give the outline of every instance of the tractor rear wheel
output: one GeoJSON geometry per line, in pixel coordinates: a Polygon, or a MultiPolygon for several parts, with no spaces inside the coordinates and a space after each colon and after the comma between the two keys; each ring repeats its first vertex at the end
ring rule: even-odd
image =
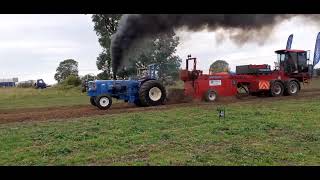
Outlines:
{"type": "Polygon", "coordinates": [[[290,96],[296,95],[299,91],[299,84],[295,81],[290,81],[287,85],[285,93],[287,95],[292,95],[290,96]]]}
{"type": "Polygon", "coordinates": [[[212,102],[216,101],[217,97],[217,95],[216,91],[212,90],[208,90],[205,94],[205,98],[204,96],[206,102],[212,102]]]}
{"type": "Polygon", "coordinates": [[[110,108],[112,104],[112,98],[108,95],[103,95],[101,96],[97,96],[99,97],[95,98],[96,101],[95,102],[98,108],[102,110],[106,110],[110,108]]]}
{"type": "Polygon", "coordinates": [[[90,101],[91,105],[96,106],[97,106],[96,102],[95,101],[95,97],[90,97],[90,101]]]}
{"type": "Polygon", "coordinates": [[[281,96],[282,96],[284,91],[284,87],[282,83],[278,81],[274,81],[276,82],[272,83],[270,91],[270,95],[274,97],[281,96]]]}
{"type": "Polygon", "coordinates": [[[163,104],[166,98],[166,90],[164,87],[161,82],[154,80],[150,80],[143,83],[139,90],[139,100],[141,101],[138,103],[142,105],[140,106],[155,106],[163,104]]]}

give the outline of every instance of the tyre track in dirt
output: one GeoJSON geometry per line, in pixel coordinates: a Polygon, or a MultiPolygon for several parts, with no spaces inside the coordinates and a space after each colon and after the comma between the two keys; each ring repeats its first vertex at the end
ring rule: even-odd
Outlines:
{"type": "Polygon", "coordinates": [[[265,102],[278,101],[292,99],[309,99],[317,97],[320,98],[320,89],[303,89],[298,96],[265,97],[257,97],[251,96],[239,99],[235,98],[220,98],[218,102],[214,103],[196,102],[169,102],[165,105],[153,107],[138,107],[126,103],[122,103],[114,104],[109,110],[103,111],[96,108],[90,105],[82,105],[66,107],[56,107],[42,108],[20,109],[16,109],[0,110],[0,124],[14,122],[39,121],[43,121],[55,119],[67,119],[74,118],[87,117],[101,115],[111,115],[116,114],[137,112],[146,111],[158,111],[170,109],[180,107],[213,107],[221,105],[231,104],[235,103],[248,104],[256,102],[258,103],[265,102]]]}

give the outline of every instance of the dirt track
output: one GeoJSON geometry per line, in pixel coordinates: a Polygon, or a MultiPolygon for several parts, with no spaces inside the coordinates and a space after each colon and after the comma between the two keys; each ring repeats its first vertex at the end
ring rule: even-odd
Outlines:
{"type": "Polygon", "coordinates": [[[97,108],[90,105],[75,106],[69,107],[58,107],[42,108],[22,109],[18,109],[0,110],[0,123],[18,122],[29,121],[41,121],[53,119],[65,119],[72,118],[93,116],[98,115],[115,114],[133,112],[170,109],[175,107],[202,106],[210,106],[222,104],[240,103],[268,101],[282,100],[287,99],[298,99],[320,97],[320,89],[304,89],[296,96],[269,97],[254,97],[252,96],[240,99],[233,98],[229,98],[221,99],[217,102],[213,104],[206,103],[202,102],[188,102],[190,103],[183,102],[173,103],[169,103],[165,105],[154,107],[138,107],[124,103],[114,104],[110,109],[105,111],[99,110],[97,108]]]}

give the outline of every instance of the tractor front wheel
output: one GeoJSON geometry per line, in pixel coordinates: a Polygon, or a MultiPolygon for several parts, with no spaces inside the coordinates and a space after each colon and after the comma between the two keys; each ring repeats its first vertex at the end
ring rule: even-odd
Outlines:
{"type": "Polygon", "coordinates": [[[90,97],[90,101],[91,105],[96,106],[97,106],[96,102],[95,101],[95,97],[90,97]]]}
{"type": "Polygon", "coordinates": [[[282,96],[284,91],[284,87],[282,83],[278,81],[274,81],[276,82],[272,83],[270,91],[271,96],[275,97],[280,96],[282,96]]]}
{"type": "Polygon", "coordinates": [[[142,105],[140,106],[155,106],[163,104],[166,98],[166,90],[163,85],[158,81],[154,80],[151,80],[144,82],[141,86],[139,90],[139,100],[141,101],[138,103],[142,105]]]}
{"type": "Polygon", "coordinates": [[[110,108],[112,104],[112,98],[108,95],[105,95],[97,97],[95,102],[98,108],[102,110],[106,110],[110,108]]]}

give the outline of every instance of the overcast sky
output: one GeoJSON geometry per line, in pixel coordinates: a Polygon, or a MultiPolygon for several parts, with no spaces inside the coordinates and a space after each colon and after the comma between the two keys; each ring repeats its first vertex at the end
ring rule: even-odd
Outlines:
{"type": "MultiPolygon", "coordinates": [[[[96,58],[101,51],[98,39],[93,28],[93,24],[91,20],[91,15],[61,15],[0,15],[0,79],[5,78],[18,77],[20,81],[42,78],[49,84],[55,83],[54,77],[55,71],[60,61],[70,58],[74,59],[79,62],[79,75],[91,73],[97,74],[96,63],[96,58]]],[[[277,26],[270,39],[262,46],[253,43],[249,43],[239,48],[229,40],[225,40],[223,43],[217,44],[215,40],[215,34],[212,32],[178,32],[181,41],[177,53],[184,61],[188,54],[198,58],[198,67],[207,73],[211,63],[216,60],[221,59],[226,60],[234,71],[236,65],[265,63],[273,66],[276,59],[275,50],[285,48],[288,36],[293,32],[294,36],[292,47],[294,49],[300,49],[311,50],[311,58],[313,54],[316,36],[320,28],[311,23],[299,18],[289,20],[277,26]]],[[[183,60],[182,67],[186,66],[183,60]]]]}

